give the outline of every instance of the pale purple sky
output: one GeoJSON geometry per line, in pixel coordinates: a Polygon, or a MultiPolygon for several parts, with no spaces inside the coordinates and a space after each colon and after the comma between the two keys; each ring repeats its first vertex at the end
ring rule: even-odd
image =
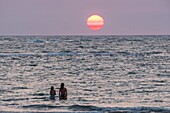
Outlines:
{"type": "Polygon", "coordinates": [[[170,35],[170,0],[0,0],[0,35],[111,35],[140,35],[138,34],[145,35],[161,35],[165,34],[166,35],[170,35]],[[93,14],[98,14],[103,17],[105,21],[105,25],[101,30],[97,31],[93,31],[88,28],[86,24],[86,19],[93,14]]]}

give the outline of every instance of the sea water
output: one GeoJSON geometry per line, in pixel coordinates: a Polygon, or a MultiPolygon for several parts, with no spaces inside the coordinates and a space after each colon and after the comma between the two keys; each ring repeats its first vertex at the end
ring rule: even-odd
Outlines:
{"type": "Polygon", "coordinates": [[[0,112],[78,112],[156,112],[170,112],[170,36],[0,36],[0,112]],[[64,101],[58,101],[58,92],[61,82],[65,83],[68,93],[68,100],[64,101]],[[57,93],[55,101],[49,101],[50,86],[54,86],[57,93]]]}

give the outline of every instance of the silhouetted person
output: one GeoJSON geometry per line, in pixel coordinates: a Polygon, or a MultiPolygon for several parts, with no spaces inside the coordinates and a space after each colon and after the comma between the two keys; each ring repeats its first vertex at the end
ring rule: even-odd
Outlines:
{"type": "Polygon", "coordinates": [[[51,100],[55,100],[56,91],[55,91],[53,86],[51,86],[50,94],[50,98],[51,100]]]}
{"type": "Polygon", "coordinates": [[[67,90],[64,86],[64,83],[61,83],[61,86],[59,90],[59,100],[67,100],[67,90]]]}

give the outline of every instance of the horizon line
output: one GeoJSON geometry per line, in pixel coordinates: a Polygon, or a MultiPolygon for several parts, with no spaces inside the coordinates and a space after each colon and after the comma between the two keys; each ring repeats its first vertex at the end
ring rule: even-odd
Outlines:
{"type": "Polygon", "coordinates": [[[170,34],[58,34],[60,35],[54,34],[23,34],[19,35],[21,34],[11,35],[6,34],[4,35],[0,35],[1,36],[170,36],[170,34]]]}

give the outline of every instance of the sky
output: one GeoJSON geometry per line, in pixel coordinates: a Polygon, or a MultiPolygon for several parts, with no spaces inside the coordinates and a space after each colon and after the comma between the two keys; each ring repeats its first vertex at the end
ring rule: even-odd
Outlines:
{"type": "Polygon", "coordinates": [[[0,0],[0,35],[170,35],[170,0],[0,0]],[[87,26],[87,18],[94,14],[102,16],[105,22],[103,28],[97,31],[90,30],[87,26]]]}

